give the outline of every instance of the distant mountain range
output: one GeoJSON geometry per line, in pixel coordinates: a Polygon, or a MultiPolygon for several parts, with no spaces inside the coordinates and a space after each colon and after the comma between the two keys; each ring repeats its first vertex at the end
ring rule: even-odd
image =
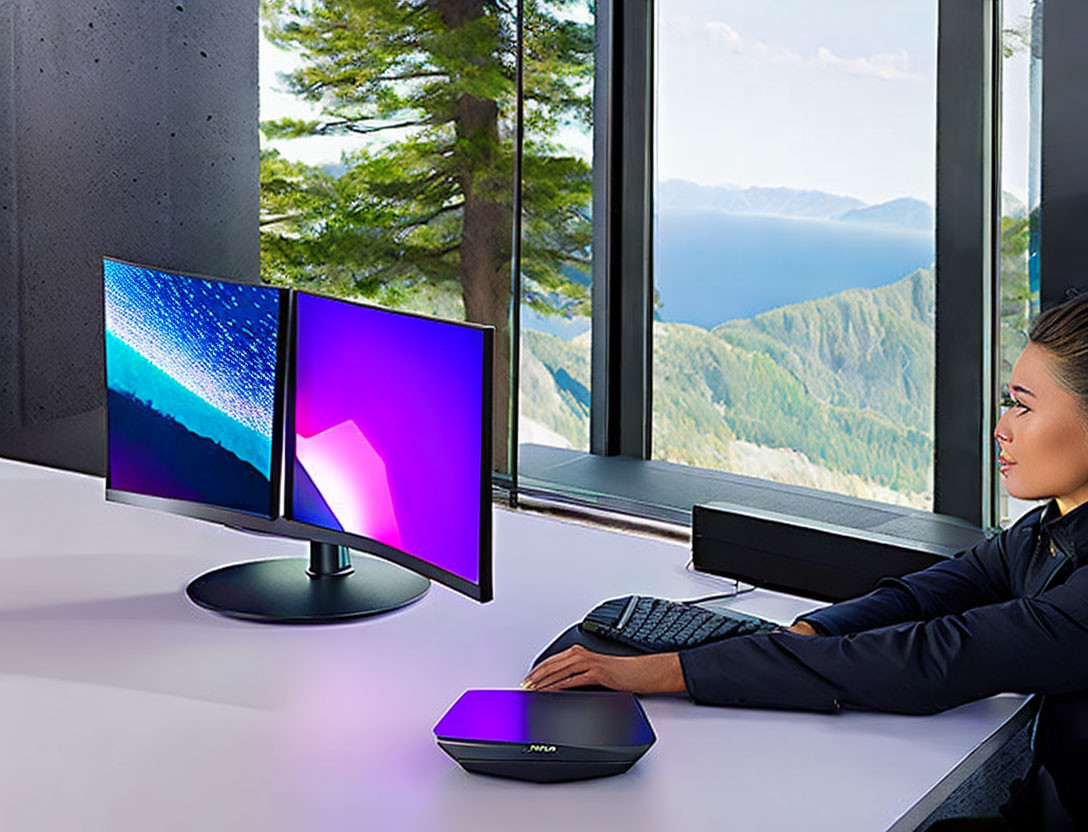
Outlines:
{"type": "Polygon", "coordinates": [[[658,210],[674,208],[695,209],[712,209],[728,213],[748,213],[798,218],[830,219],[916,230],[928,230],[933,228],[934,216],[932,206],[920,200],[905,197],[874,205],[855,198],[814,190],[802,190],[785,187],[704,186],[685,180],[666,180],[658,185],[658,210]]]}
{"type": "MultiPolygon", "coordinates": [[[[852,289],[821,299],[777,308],[748,319],[730,321],[709,330],[686,323],[654,323],[654,457],[703,467],[754,472],[738,460],[752,458],[753,449],[765,449],[764,461],[833,473],[837,490],[866,497],[876,487],[915,503],[931,489],[934,322],[934,283],[932,270],[922,269],[890,285],[872,289],[852,289]]],[[[521,414],[534,424],[566,438],[572,447],[583,447],[588,436],[590,352],[589,332],[566,341],[548,334],[524,330],[522,346],[521,414]]],[[[770,465],[758,475],[789,481],[787,476],[770,465]]]]}
{"type": "Polygon", "coordinates": [[[928,203],[912,198],[900,198],[879,204],[851,210],[836,217],[839,221],[881,225],[920,230],[933,230],[935,219],[933,209],[928,203]]]}
{"type": "Polygon", "coordinates": [[[755,213],[779,216],[825,219],[836,217],[848,211],[866,207],[866,203],[856,198],[837,195],[815,190],[801,190],[785,187],[772,187],[704,186],[685,180],[670,179],[660,183],[657,192],[658,208],[710,208],[730,213],[755,213]]]}

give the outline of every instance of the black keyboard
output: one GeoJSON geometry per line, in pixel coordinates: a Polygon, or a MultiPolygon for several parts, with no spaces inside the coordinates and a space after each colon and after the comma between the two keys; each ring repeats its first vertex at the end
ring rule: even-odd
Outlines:
{"type": "Polygon", "coordinates": [[[778,629],[779,625],[757,617],[730,610],[712,611],[692,604],[649,596],[631,595],[603,602],[588,613],[581,623],[581,630],[640,649],[646,652],[669,652],[731,637],[778,629]]]}

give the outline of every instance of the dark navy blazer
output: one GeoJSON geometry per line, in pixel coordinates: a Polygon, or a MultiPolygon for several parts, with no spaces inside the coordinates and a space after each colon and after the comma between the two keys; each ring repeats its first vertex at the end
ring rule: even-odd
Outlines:
{"type": "Polygon", "coordinates": [[[811,637],[780,631],[721,641],[679,653],[688,694],[699,703],[833,711],[845,707],[911,714],[929,714],[1004,691],[1045,694],[1035,732],[1035,760],[1030,780],[1052,777],[1062,805],[1086,829],[1088,823],[1088,503],[1061,517],[1054,502],[1027,515],[1011,528],[952,559],[905,577],[884,579],[872,593],[803,616],[821,635],[811,637]]]}

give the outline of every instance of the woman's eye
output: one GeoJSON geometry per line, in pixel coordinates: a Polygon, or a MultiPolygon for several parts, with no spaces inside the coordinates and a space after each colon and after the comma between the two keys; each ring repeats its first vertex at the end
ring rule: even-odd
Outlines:
{"type": "Polygon", "coordinates": [[[1030,411],[1030,408],[1020,401],[1016,399],[1006,390],[1002,392],[1000,403],[1002,407],[1010,409],[1015,408],[1019,409],[1022,412],[1026,412],[1030,411]]]}

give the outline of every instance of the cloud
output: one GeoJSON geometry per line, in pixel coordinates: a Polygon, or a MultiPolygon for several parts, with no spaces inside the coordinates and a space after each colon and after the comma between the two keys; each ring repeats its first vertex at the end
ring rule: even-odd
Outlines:
{"type": "Polygon", "coordinates": [[[819,47],[816,54],[815,64],[822,67],[841,70],[853,75],[878,78],[884,80],[916,80],[920,78],[919,74],[910,72],[909,57],[904,48],[895,53],[878,53],[868,57],[840,58],[825,47],[819,47]]]}
{"type": "Polygon", "coordinates": [[[840,57],[826,47],[818,47],[813,55],[805,55],[788,47],[768,44],[758,40],[747,38],[726,22],[712,21],[699,25],[688,18],[675,18],[666,24],[666,32],[681,42],[707,42],[716,47],[724,47],[736,54],[774,64],[809,69],[836,71],[859,77],[865,77],[888,81],[921,80],[921,73],[911,71],[909,55],[904,48],[894,53],[877,53],[867,56],[848,58],[840,57]]]}
{"type": "Polygon", "coordinates": [[[768,45],[759,41],[745,39],[727,23],[712,21],[703,26],[706,35],[713,44],[726,46],[736,53],[781,65],[803,66],[806,62],[801,55],[785,47],[768,45]]]}

